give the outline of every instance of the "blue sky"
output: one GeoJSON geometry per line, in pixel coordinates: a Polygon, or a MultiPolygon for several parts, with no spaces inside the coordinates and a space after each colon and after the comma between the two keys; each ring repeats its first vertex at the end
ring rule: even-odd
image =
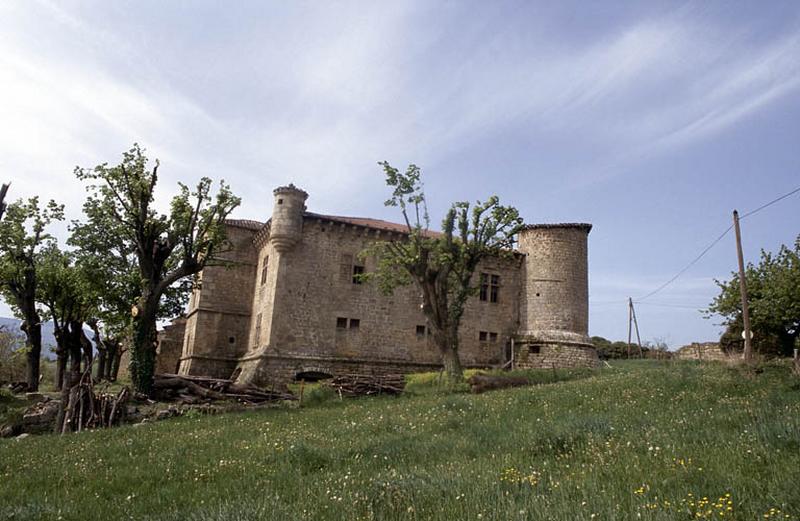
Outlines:
{"type": "MultiPolygon", "coordinates": [[[[37,194],[66,203],[69,217],[78,218],[85,191],[72,174],[74,167],[115,161],[136,140],[161,160],[162,205],[174,191],[177,180],[190,183],[204,175],[226,179],[244,200],[235,217],[265,220],[271,214],[272,188],[291,181],[310,192],[309,210],[325,213],[398,219],[393,209],[382,207],[386,192],[377,162],[385,159],[401,167],[412,161],[423,168],[433,216],[442,215],[451,201],[483,199],[493,193],[520,209],[528,222],[590,221],[590,333],[619,340],[627,335],[626,297],[642,297],[674,275],[729,225],[733,208],[746,212],[800,185],[800,2],[329,2],[19,2],[0,3],[0,177],[12,181],[13,198],[37,194]]],[[[724,278],[737,267],[732,233],[672,285],[638,305],[642,338],[679,346],[692,340],[715,340],[720,328],[697,312],[717,293],[713,278],[724,278]]],[[[743,221],[745,258],[793,241],[800,231],[800,196],[793,196],[743,221]]],[[[0,315],[10,314],[0,302],[0,315]]]]}

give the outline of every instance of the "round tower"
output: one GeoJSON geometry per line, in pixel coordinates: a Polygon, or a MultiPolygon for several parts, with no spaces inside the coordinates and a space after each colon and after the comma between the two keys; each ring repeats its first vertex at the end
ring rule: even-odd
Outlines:
{"type": "Polygon", "coordinates": [[[303,222],[303,215],[306,209],[305,202],[308,196],[306,192],[296,187],[292,184],[276,188],[273,192],[275,198],[270,228],[270,242],[278,252],[288,251],[301,238],[303,222]]]}
{"type": "Polygon", "coordinates": [[[588,234],[593,226],[585,223],[568,223],[564,224],[534,224],[526,226],[519,234],[519,251],[525,255],[522,282],[519,335],[521,366],[538,367],[549,367],[592,366],[598,364],[597,355],[588,336],[588,234]]]}

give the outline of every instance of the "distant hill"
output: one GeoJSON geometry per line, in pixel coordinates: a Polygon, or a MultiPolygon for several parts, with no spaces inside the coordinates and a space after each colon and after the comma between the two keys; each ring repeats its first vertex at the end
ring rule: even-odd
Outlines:
{"type": "MultiPolygon", "coordinates": [[[[54,335],[54,324],[51,322],[42,323],[42,338],[43,336],[42,347],[43,355],[49,359],[54,359],[56,355],[52,352],[55,349],[56,343],[54,335]]],[[[24,334],[20,329],[21,320],[13,318],[0,317],[0,326],[5,326],[9,331],[24,335],[24,334]]]]}

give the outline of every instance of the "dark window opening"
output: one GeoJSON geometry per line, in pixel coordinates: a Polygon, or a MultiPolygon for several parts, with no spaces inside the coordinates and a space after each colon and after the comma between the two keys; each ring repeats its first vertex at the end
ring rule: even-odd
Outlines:
{"type": "Polygon", "coordinates": [[[235,337],[231,336],[228,340],[230,344],[234,344],[235,342],[235,337]]]}
{"type": "Polygon", "coordinates": [[[426,326],[422,325],[417,325],[416,328],[416,336],[419,337],[424,337],[426,333],[426,326]]]}
{"type": "Polygon", "coordinates": [[[479,341],[484,342],[488,341],[487,340],[488,334],[486,331],[480,331],[479,334],[479,341]]]}
{"type": "Polygon", "coordinates": [[[529,348],[529,353],[532,354],[539,354],[541,350],[541,346],[537,345],[530,345],[529,348]]]}
{"type": "Polygon", "coordinates": [[[490,296],[490,303],[497,303],[498,299],[500,283],[500,277],[497,275],[491,275],[490,296]]]}
{"type": "Polygon", "coordinates": [[[261,285],[265,284],[267,279],[268,267],[269,256],[265,256],[265,257],[262,262],[261,285]]]}
{"type": "Polygon", "coordinates": [[[283,203],[283,199],[281,198],[279,198],[277,202],[278,205],[282,205],[283,203]]]}
{"type": "Polygon", "coordinates": [[[535,297],[539,297],[540,295],[541,294],[537,292],[535,295],[537,296],[535,297]]]}
{"type": "Polygon", "coordinates": [[[350,319],[350,321],[349,325],[350,329],[359,329],[360,325],[360,320],[358,319],[350,319]]]}
{"type": "Polygon", "coordinates": [[[336,325],[337,329],[346,329],[347,327],[347,318],[341,317],[337,317],[337,321],[336,325]]]}
{"type": "Polygon", "coordinates": [[[362,284],[362,280],[361,275],[363,275],[365,271],[364,266],[354,265],[352,269],[353,276],[352,277],[352,284],[362,284]]]}
{"type": "Polygon", "coordinates": [[[493,343],[497,342],[498,336],[499,335],[495,332],[490,332],[489,335],[489,341],[493,343]]]}
{"type": "Polygon", "coordinates": [[[489,285],[488,280],[488,274],[484,273],[480,273],[480,295],[479,297],[481,301],[487,301],[488,295],[489,285]]]}

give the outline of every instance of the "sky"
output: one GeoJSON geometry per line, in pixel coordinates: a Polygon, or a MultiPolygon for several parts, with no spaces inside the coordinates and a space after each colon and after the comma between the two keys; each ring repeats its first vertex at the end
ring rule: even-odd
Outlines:
{"type": "MultiPolygon", "coordinates": [[[[382,205],[388,194],[378,161],[387,160],[401,169],[411,162],[421,166],[432,216],[442,216],[454,200],[484,200],[492,194],[519,208],[527,223],[588,222],[595,225],[589,237],[590,334],[617,340],[627,338],[627,299],[643,297],[673,277],[730,225],[733,208],[745,213],[800,186],[800,2],[553,2],[409,1],[377,2],[41,1],[0,2],[0,180],[13,182],[9,196],[53,198],[66,205],[68,219],[79,219],[86,189],[74,176],[74,168],[116,163],[135,141],[160,160],[159,203],[165,206],[180,182],[192,185],[202,176],[226,180],[243,201],[232,217],[266,221],[272,212],[272,188],[292,182],[308,191],[311,212],[398,220],[397,210],[382,205]]],[[[718,292],[713,279],[726,279],[738,266],[732,232],[666,288],[636,304],[642,339],[675,347],[694,341],[716,340],[720,319],[704,319],[701,311],[718,292]]],[[[793,195],[741,221],[745,260],[758,261],[759,252],[792,243],[800,231],[800,194],[793,195]]],[[[65,223],[53,229],[62,242],[67,235],[65,223]]],[[[0,316],[10,316],[11,310],[0,301],[0,316]]]]}

